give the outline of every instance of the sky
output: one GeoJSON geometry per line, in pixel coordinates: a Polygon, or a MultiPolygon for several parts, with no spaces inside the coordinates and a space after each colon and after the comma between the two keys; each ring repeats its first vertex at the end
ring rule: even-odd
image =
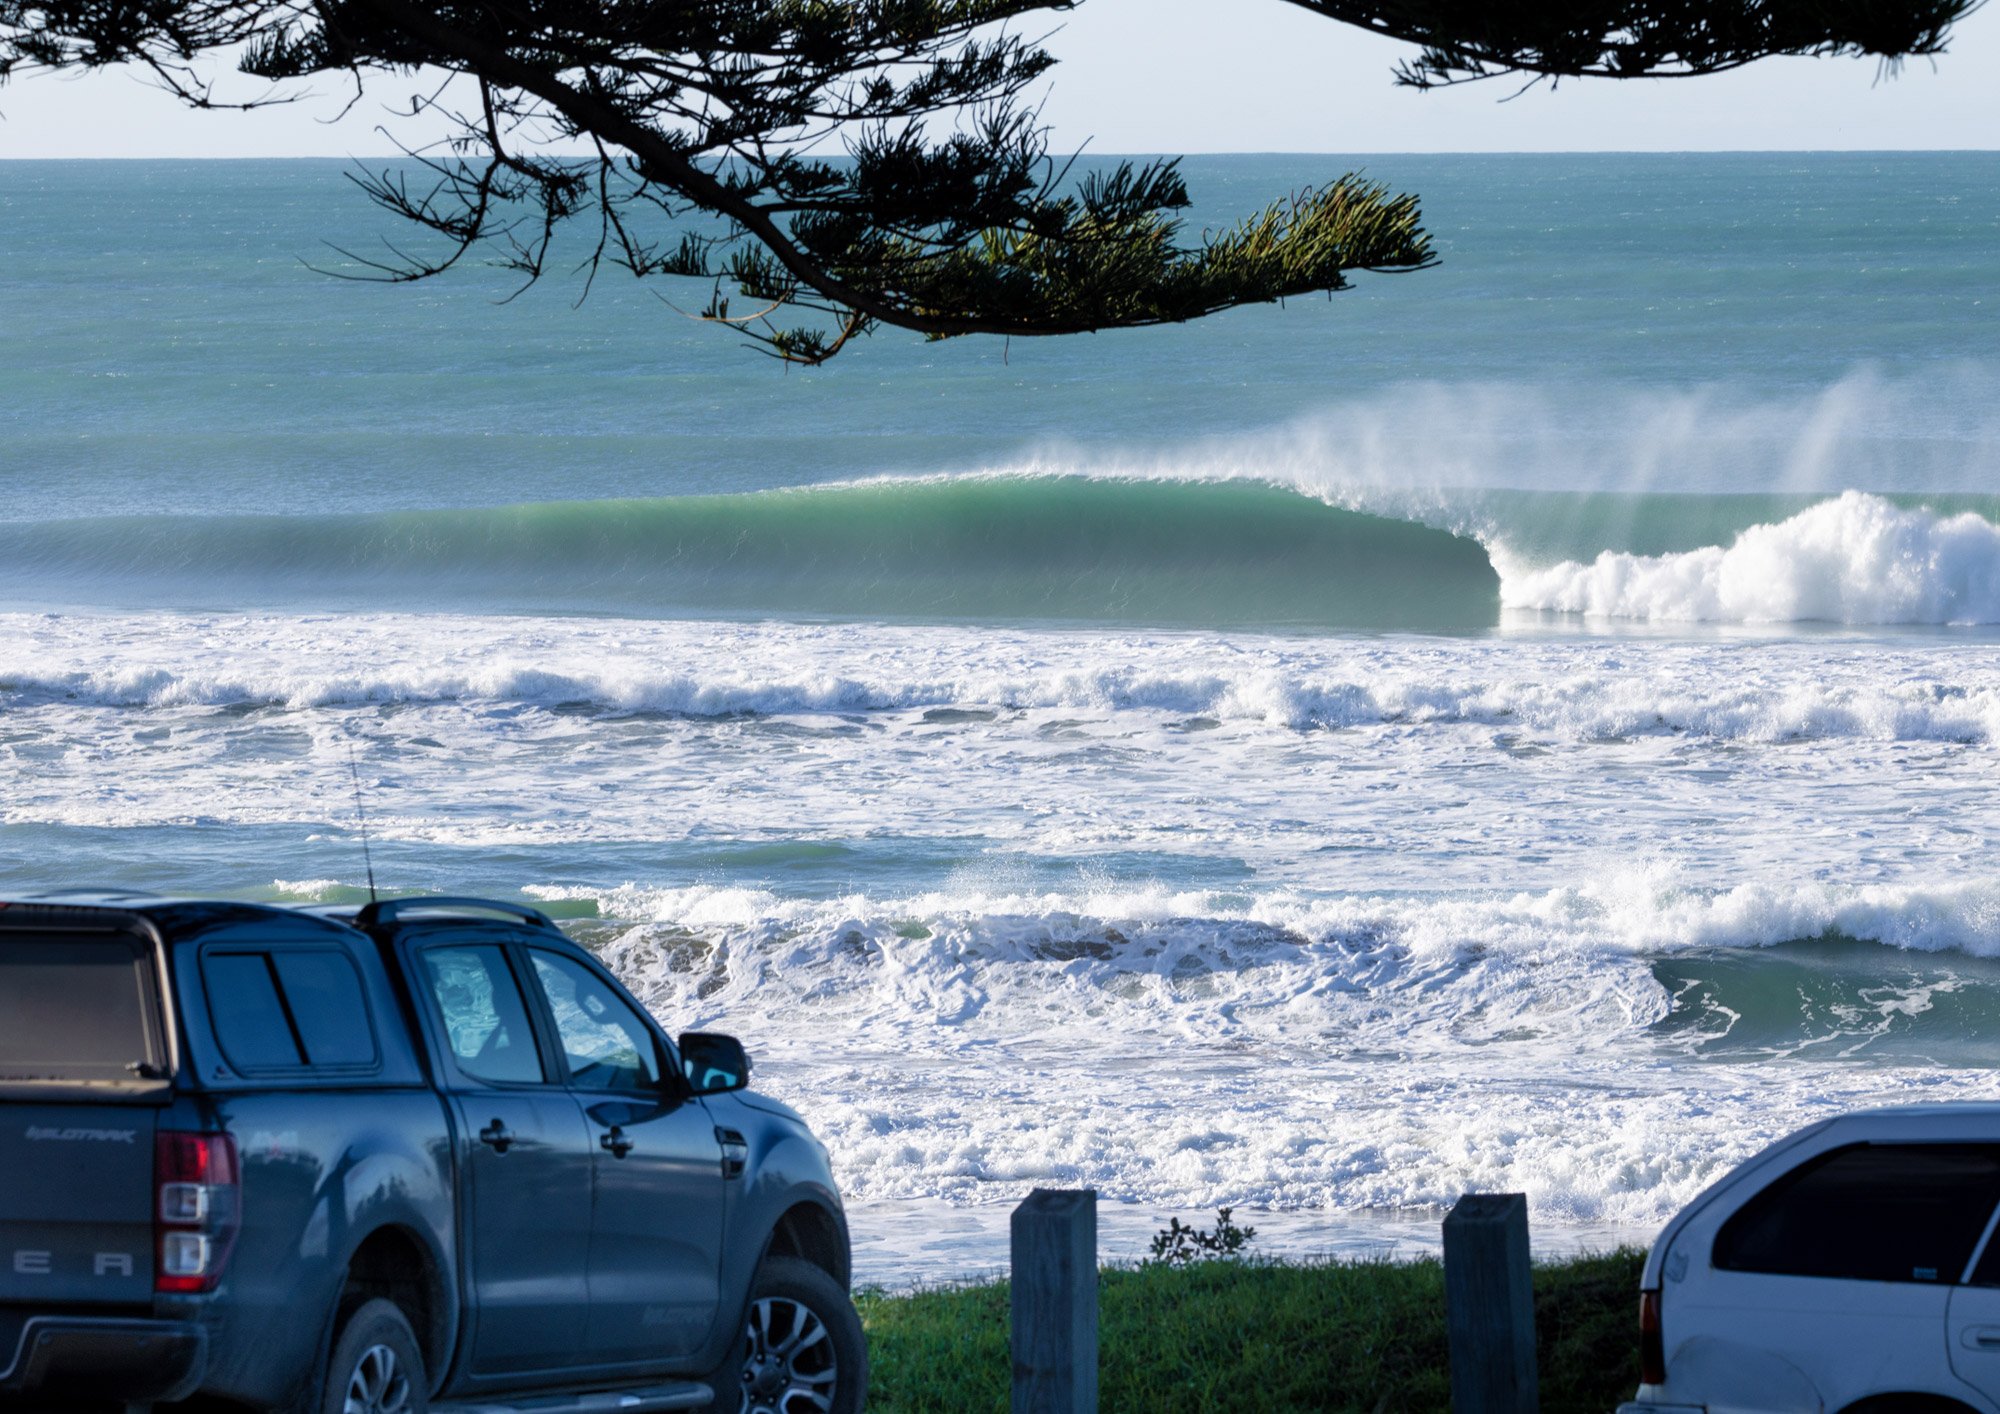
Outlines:
{"type": "MultiPolygon", "coordinates": [[[[2000,148],[2000,4],[1988,5],[1961,24],[1950,53],[1883,79],[1873,61],[1774,59],[1735,72],[1691,80],[1577,82],[1509,97],[1519,85],[1495,83],[1425,94],[1393,86],[1390,67],[1411,48],[1272,0],[1091,0],[1066,16],[1049,16],[1049,46],[1061,61],[1047,82],[1044,111],[1056,149],[1100,152],[1390,152],[1912,149],[2000,148]]],[[[379,156],[395,151],[380,127],[420,144],[443,129],[391,116],[388,105],[421,87],[413,77],[378,78],[358,105],[333,78],[305,102],[248,114],[191,112],[132,73],[112,71],[76,78],[31,77],[0,87],[0,157],[168,157],[379,156]]]]}

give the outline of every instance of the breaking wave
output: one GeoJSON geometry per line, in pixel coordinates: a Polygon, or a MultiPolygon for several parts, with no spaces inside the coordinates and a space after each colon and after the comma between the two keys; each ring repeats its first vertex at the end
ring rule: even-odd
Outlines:
{"type": "Polygon", "coordinates": [[[1235,898],[1167,889],[1017,895],[970,888],[911,898],[788,899],[753,887],[529,889],[605,917],[572,927],[664,1018],[739,1032],[763,1060],[759,1084],[811,1111],[855,1197],[988,1200],[1052,1182],[1090,1184],[1123,1199],[1199,1208],[1235,1203],[1275,1208],[1442,1210],[1461,1193],[1506,1183],[1528,1190],[1542,1220],[1657,1224],[1772,1135],[1772,1109],[1790,1126],[1845,1109],[1901,1099],[1991,1098],[1990,1040],[2000,1001],[2000,893],[1985,885],[1922,887],[1749,886],[1709,893],[1643,873],[1570,888],[1510,895],[1235,898]],[[1124,1077],[1168,1073],[1159,1090],[1124,1077]],[[1764,1061],[1752,1084],[1738,1061],[1764,1061]]]}
{"type": "Polygon", "coordinates": [[[1628,620],[1750,624],[1821,622],[1849,625],[1984,625],[2000,622],[2000,524],[1970,511],[1952,514],[1896,505],[1881,497],[1849,491],[1777,523],[1752,526],[1725,545],[1651,556],[1606,551],[1587,563],[1569,561],[1540,569],[1522,565],[1500,550],[1503,603],[1510,608],[1628,620]]]}
{"type": "Polygon", "coordinates": [[[753,493],[337,516],[112,518],[0,525],[0,596],[17,603],[208,608],[460,609],[477,613],[586,613],[645,618],[711,615],[1314,630],[1478,631],[1519,615],[1680,624],[1986,625],[2000,623],[2000,504],[1984,498],[1617,495],[1608,493],[1358,491],[1280,484],[1214,469],[1220,480],[1035,473],[876,481],[753,493]]]}
{"type": "Polygon", "coordinates": [[[979,1037],[1060,1039],[1085,1048],[1157,1047],[1161,1035],[1222,1045],[1300,1046],[1343,1054],[1416,1055],[1601,1043],[1647,1032],[1665,1050],[1738,1058],[1748,1052],[1988,1065],[1992,1027],[2000,1012],[2000,889],[1988,883],[1865,886],[1748,884],[1720,891],[1692,888],[1657,866],[1540,892],[1474,895],[1237,895],[1156,887],[1016,894],[966,887],[906,898],[791,899],[752,887],[529,887],[544,902],[586,905],[597,920],[574,925],[661,1015],[774,1030],[810,1014],[814,1030],[872,1038],[872,1044],[956,1049],[979,1037]]]}
{"type": "Polygon", "coordinates": [[[462,608],[480,612],[592,612],[648,617],[701,614],[1225,626],[1475,629],[1492,624],[1499,609],[1499,580],[1480,545],[1444,529],[1328,504],[1265,484],[1139,482],[1085,478],[974,477],[880,482],[738,494],[343,516],[122,518],[0,526],[0,595],[18,602],[209,607],[462,608]]]}

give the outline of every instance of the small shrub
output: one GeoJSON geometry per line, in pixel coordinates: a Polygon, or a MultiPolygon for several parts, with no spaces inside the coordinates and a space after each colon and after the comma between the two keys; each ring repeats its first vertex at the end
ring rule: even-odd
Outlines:
{"type": "Polygon", "coordinates": [[[1152,1239],[1149,1262],[1157,1265],[1178,1266],[1201,1261],[1236,1258],[1243,1255],[1257,1233],[1255,1227],[1239,1227],[1233,1221],[1231,1207],[1222,1207],[1218,1210],[1218,1221],[1213,1232],[1185,1225],[1176,1217],[1152,1239]]]}

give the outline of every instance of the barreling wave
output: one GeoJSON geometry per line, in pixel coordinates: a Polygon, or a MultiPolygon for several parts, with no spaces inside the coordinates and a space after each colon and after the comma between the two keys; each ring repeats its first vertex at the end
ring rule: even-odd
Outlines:
{"type": "Polygon", "coordinates": [[[1361,490],[1281,484],[1212,467],[1216,479],[1045,471],[863,482],[736,494],[332,516],[148,517],[0,524],[0,594],[17,603],[588,613],[643,617],[752,616],[1310,630],[1477,631],[1503,622],[1503,611],[1604,621],[1719,624],[1984,625],[2000,623],[2000,503],[1984,497],[1797,496],[1361,490]]]}
{"type": "Polygon", "coordinates": [[[1500,582],[1480,545],[1442,529],[1331,505],[1261,483],[1170,483],[1064,478],[977,477],[868,483],[740,494],[327,517],[123,518],[0,526],[0,592],[17,601],[194,606],[432,607],[637,614],[768,614],[929,620],[1079,621],[1208,627],[1480,628],[1494,622],[1500,582]]]}

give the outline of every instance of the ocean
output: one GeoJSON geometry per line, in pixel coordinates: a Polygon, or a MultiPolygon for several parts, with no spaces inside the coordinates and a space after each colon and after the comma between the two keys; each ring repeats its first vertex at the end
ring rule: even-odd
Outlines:
{"type": "Polygon", "coordinates": [[[759,1058],[758,1083],[815,1122],[853,1206],[860,1280],[899,1285],[1000,1266],[1009,1205],[1038,1184],[1100,1190],[1108,1258],[1138,1257],[1152,1229],[1229,1204],[1276,1252],[1421,1252],[1462,1191],[1525,1190],[1545,1250],[1641,1240],[1728,1166],[1803,1122],[1860,1105],[2000,1096],[2000,192],[2000,154],[1209,157],[1188,162],[1195,230],[1351,168],[1423,196],[1442,266],[1176,328],[1065,339],[929,343],[885,331],[818,371],[787,370],[682,316],[706,290],[564,275],[524,292],[490,267],[397,288],[329,276],[394,231],[330,162],[0,162],[0,890],[95,884],[301,903],[366,895],[348,753],[355,753],[382,885],[534,901],[607,959],[670,1029],[734,1030],[759,1058]]]}

